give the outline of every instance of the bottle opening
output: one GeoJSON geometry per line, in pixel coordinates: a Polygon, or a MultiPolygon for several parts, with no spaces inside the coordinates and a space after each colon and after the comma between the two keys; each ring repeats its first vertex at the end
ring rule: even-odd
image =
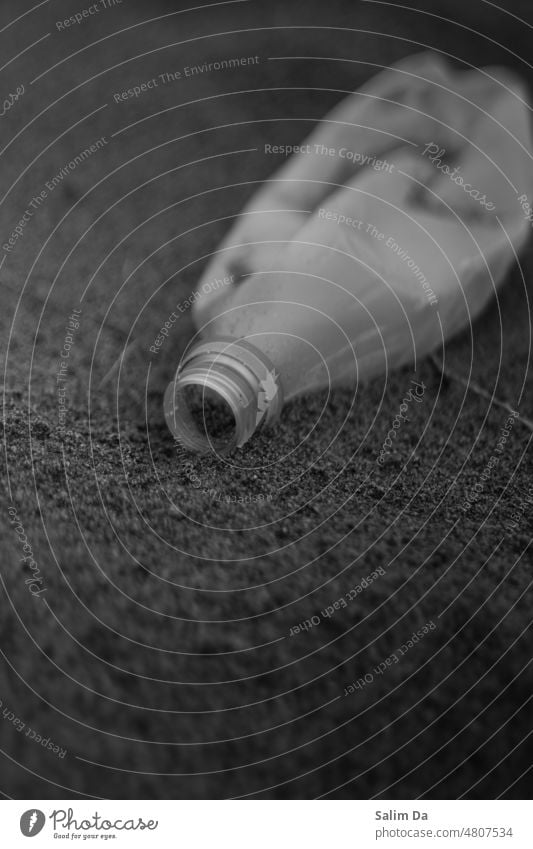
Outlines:
{"type": "Polygon", "coordinates": [[[188,449],[202,453],[212,452],[226,454],[245,443],[259,426],[276,420],[282,407],[282,393],[278,378],[272,365],[261,351],[244,340],[227,338],[218,338],[191,348],[165,393],[164,406],[167,424],[178,441],[188,449]]]}
{"type": "Polygon", "coordinates": [[[230,445],[235,436],[236,430],[236,421],[234,411],[224,397],[208,386],[200,384],[189,384],[179,388],[180,407],[189,413],[191,428],[197,433],[198,437],[205,440],[215,449],[223,449],[230,445]]]}
{"type": "Polygon", "coordinates": [[[193,420],[199,432],[204,432],[206,438],[227,440],[234,433],[236,424],[234,414],[229,405],[223,398],[212,389],[198,385],[185,386],[182,391],[185,403],[190,411],[193,420]]]}

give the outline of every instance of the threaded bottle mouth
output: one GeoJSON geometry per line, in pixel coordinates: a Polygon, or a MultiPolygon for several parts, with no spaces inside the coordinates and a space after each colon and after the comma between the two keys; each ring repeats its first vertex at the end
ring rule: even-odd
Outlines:
{"type": "Polygon", "coordinates": [[[272,364],[263,352],[245,340],[228,337],[218,337],[192,347],[183,360],[165,393],[164,410],[167,423],[175,438],[185,447],[196,452],[226,454],[246,443],[258,428],[276,421],[281,411],[283,400],[281,384],[272,364]]]}

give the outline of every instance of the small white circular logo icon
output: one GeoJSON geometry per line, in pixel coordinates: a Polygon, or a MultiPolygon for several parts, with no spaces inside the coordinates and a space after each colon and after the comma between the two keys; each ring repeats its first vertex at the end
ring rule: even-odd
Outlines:
{"type": "Polygon", "coordinates": [[[22,814],[20,821],[20,828],[23,835],[27,837],[33,837],[40,833],[45,824],[46,819],[44,813],[37,809],[31,809],[22,814]]]}

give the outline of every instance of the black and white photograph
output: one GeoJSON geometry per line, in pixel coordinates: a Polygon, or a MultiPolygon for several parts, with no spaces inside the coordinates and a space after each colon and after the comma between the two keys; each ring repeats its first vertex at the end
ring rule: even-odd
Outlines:
{"type": "Polygon", "coordinates": [[[533,378],[531,373],[533,274],[533,3],[522,0],[0,0],[0,259],[2,392],[0,629],[0,842],[7,847],[110,840],[133,846],[257,847],[392,846],[533,846],[529,808],[533,778],[533,378]]]}

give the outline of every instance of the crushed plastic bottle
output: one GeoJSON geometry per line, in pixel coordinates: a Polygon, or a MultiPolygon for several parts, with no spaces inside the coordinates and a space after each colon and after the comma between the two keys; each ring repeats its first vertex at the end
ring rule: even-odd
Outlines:
{"type": "Polygon", "coordinates": [[[172,432],[188,449],[226,453],[244,444],[258,428],[276,421],[286,400],[328,386],[355,385],[405,365],[414,364],[470,324],[494,295],[529,236],[531,225],[523,203],[532,197],[531,138],[526,90],[513,73],[501,67],[458,71],[433,54],[420,54],[383,71],[326,116],[296,154],[255,194],[202,276],[205,294],[193,306],[199,338],[189,347],[164,395],[165,417],[172,432]],[[233,281],[222,288],[209,283],[222,277],[233,281]],[[219,433],[212,423],[225,419],[227,426],[219,433]]]}

